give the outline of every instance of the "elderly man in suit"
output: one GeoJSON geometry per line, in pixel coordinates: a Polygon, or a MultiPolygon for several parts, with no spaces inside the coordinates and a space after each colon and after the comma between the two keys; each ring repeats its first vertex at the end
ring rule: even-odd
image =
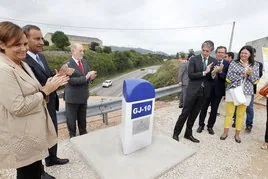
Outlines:
{"type": "Polygon", "coordinates": [[[70,138],[76,136],[76,120],[78,124],[79,134],[82,135],[87,133],[86,126],[86,120],[87,100],[89,96],[88,86],[90,82],[95,79],[96,75],[96,71],[90,71],[89,65],[88,65],[87,61],[83,59],[84,53],[84,49],[81,44],[75,43],[76,44],[71,44],[71,48],[72,56],[67,62],[69,67],[75,69],[71,76],[69,81],[65,88],[64,92],[64,96],[66,112],[67,124],[69,132],[70,138]]]}
{"type": "Polygon", "coordinates": [[[201,45],[202,50],[201,54],[192,58],[189,63],[188,68],[189,83],[188,85],[186,97],[186,101],[183,107],[181,114],[178,119],[174,129],[173,138],[179,142],[179,134],[180,134],[185,122],[187,121],[187,126],[184,137],[189,140],[193,142],[199,143],[200,141],[193,136],[192,132],[192,128],[202,106],[204,99],[210,96],[212,80],[213,80],[211,72],[213,68],[213,65],[217,62],[215,58],[210,57],[211,52],[214,48],[214,45],[212,41],[206,41],[201,45]]]}
{"type": "Polygon", "coordinates": [[[182,108],[184,103],[185,103],[186,97],[187,88],[189,80],[188,73],[188,68],[189,60],[196,55],[193,53],[189,53],[189,54],[186,61],[181,63],[179,70],[178,77],[179,84],[181,84],[182,90],[180,96],[180,103],[179,108],[182,108]]]}
{"type": "Polygon", "coordinates": [[[205,119],[207,114],[207,110],[210,104],[211,108],[211,112],[208,120],[207,129],[209,134],[213,135],[214,133],[213,127],[216,121],[217,113],[220,102],[223,96],[225,96],[225,85],[226,77],[229,65],[229,61],[223,60],[227,50],[225,46],[218,46],[216,50],[216,58],[218,61],[213,71],[215,72],[215,77],[212,84],[212,88],[210,97],[205,100],[200,113],[199,118],[199,126],[197,130],[198,133],[201,133],[204,129],[205,123],[205,119]]]}
{"type": "MultiPolygon", "coordinates": [[[[40,84],[43,86],[45,85],[48,78],[52,77],[53,75],[52,71],[50,70],[47,62],[43,54],[40,53],[43,51],[43,45],[44,45],[40,28],[34,25],[27,25],[23,27],[24,32],[26,35],[28,39],[28,43],[29,49],[27,53],[25,61],[31,68],[40,84]]],[[[54,92],[49,95],[49,100],[47,104],[48,111],[54,125],[56,131],[58,134],[58,130],[57,119],[56,110],[58,110],[59,106],[59,100],[56,92],[54,92]]],[[[57,144],[55,145],[49,149],[49,156],[45,159],[46,165],[46,166],[61,165],[68,163],[70,161],[67,159],[61,159],[57,157],[57,144]]],[[[55,178],[45,173],[43,178],[55,178]]]]}

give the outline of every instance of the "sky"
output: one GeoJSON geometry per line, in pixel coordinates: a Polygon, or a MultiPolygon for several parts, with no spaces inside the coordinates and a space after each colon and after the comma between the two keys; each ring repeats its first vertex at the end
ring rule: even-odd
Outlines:
{"type": "Polygon", "coordinates": [[[222,45],[228,48],[231,35],[233,21],[235,21],[234,37],[231,51],[238,52],[241,47],[247,42],[268,36],[268,0],[161,0],[61,0],[0,0],[0,21],[11,21],[21,26],[28,24],[34,24],[40,27],[44,36],[48,32],[62,31],[67,34],[85,36],[98,38],[103,41],[103,45],[110,46],[138,47],[155,51],[161,51],[170,54],[175,54],[181,51],[188,52],[189,49],[200,50],[201,43],[206,40],[211,40],[215,43],[215,47],[222,45]]]}

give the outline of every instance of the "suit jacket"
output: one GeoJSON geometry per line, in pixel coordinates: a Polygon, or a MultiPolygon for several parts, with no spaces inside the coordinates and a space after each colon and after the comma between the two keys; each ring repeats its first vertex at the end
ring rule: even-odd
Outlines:
{"type": "Polygon", "coordinates": [[[182,62],[180,65],[178,79],[178,81],[182,83],[182,85],[183,85],[187,86],[189,81],[188,72],[188,66],[189,62],[187,60],[186,62],[182,62]]]}
{"type": "Polygon", "coordinates": [[[47,149],[53,146],[57,143],[57,136],[51,119],[48,113],[45,101],[42,94],[39,90],[42,87],[35,77],[31,69],[26,63],[22,62],[23,69],[17,65],[0,52],[0,82],[1,86],[0,91],[0,135],[0,168],[17,168],[28,165],[39,160],[43,159],[49,154],[47,149]]]}
{"type": "MultiPolygon", "coordinates": [[[[26,57],[25,61],[31,68],[37,79],[42,86],[44,86],[46,83],[47,79],[53,76],[53,74],[49,68],[48,64],[43,54],[38,54],[45,68],[44,70],[31,56],[27,54],[26,57]]],[[[53,120],[57,120],[55,115],[56,111],[54,111],[59,109],[59,100],[58,96],[56,92],[52,92],[49,96],[49,100],[47,106],[52,119],[53,120]]]]}
{"type": "Polygon", "coordinates": [[[216,75],[214,80],[213,81],[212,85],[212,89],[214,93],[212,94],[215,94],[217,96],[225,96],[226,86],[225,87],[226,81],[226,77],[228,70],[229,66],[229,62],[225,60],[222,61],[224,62],[222,62],[224,66],[221,73],[219,73],[216,75]]]}
{"type": "Polygon", "coordinates": [[[87,98],[88,100],[89,94],[88,85],[90,81],[86,79],[86,75],[90,70],[89,66],[86,60],[82,59],[82,62],[81,60],[84,69],[84,73],[82,73],[77,64],[73,58],[68,59],[69,65],[67,65],[71,68],[74,68],[75,70],[72,75],[71,75],[67,85],[65,86],[64,93],[64,99],[66,103],[80,104],[84,104],[87,103],[87,98]]]}
{"type": "MultiPolygon", "coordinates": [[[[191,58],[191,60],[189,62],[188,69],[189,83],[188,85],[187,96],[197,96],[200,91],[202,82],[204,85],[204,93],[206,98],[208,98],[210,95],[212,84],[212,80],[211,72],[213,68],[213,66],[212,65],[211,71],[204,76],[203,75],[203,70],[204,72],[203,65],[203,60],[201,54],[191,58]]],[[[215,64],[217,63],[217,60],[209,56],[207,64],[208,65],[212,63],[215,64]]]]}

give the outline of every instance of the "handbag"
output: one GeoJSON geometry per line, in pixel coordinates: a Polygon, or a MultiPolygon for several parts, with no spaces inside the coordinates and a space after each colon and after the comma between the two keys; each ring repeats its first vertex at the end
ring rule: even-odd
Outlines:
{"type": "Polygon", "coordinates": [[[246,80],[246,77],[241,84],[241,85],[234,88],[231,88],[230,91],[235,107],[236,106],[243,104],[246,104],[247,102],[246,96],[245,95],[243,91],[244,84],[246,80]]]}
{"type": "Polygon", "coordinates": [[[265,97],[267,96],[268,92],[268,83],[267,83],[259,90],[259,94],[265,97]]]}

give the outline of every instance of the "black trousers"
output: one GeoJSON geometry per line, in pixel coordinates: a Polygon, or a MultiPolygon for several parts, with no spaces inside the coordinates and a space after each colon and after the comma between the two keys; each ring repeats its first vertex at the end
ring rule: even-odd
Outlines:
{"type": "Polygon", "coordinates": [[[268,143],[268,99],[267,97],[267,102],[266,106],[267,116],[266,127],[265,138],[265,142],[268,143]]]}
{"type": "Polygon", "coordinates": [[[39,161],[37,161],[29,165],[19,168],[17,168],[17,179],[41,179],[41,174],[42,174],[44,170],[43,171],[43,166],[41,160],[39,161]]]}
{"type": "Polygon", "coordinates": [[[192,128],[197,117],[203,104],[205,98],[203,89],[201,88],[198,94],[194,95],[187,95],[186,100],[181,113],[177,121],[174,129],[174,133],[175,135],[179,135],[186,121],[187,121],[186,127],[185,136],[191,136],[192,134],[192,128]]]}
{"type": "Polygon", "coordinates": [[[76,120],[78,124],[78,126],[79,134],[82,135],[87,133],[86,126],[86,117],[87,103],[83,104],[79,104],[67,103],[65,104],[66,112],[67,124],[69,132],[70,137],[72,137],[76,136],[76,120]]]}
{"type": "Polygon", "coordinates": [[[204,127],[205,125],[205,120],[207,113],[207,111],[210,104],[211,107],[211,112],[208,121],[207,127],[209,128],[213,128],[216,121],[217,115],[217,113],[222,96],[217,96],[212,92],[210,97],[205,99],[204,103],[201,109],[201,111],[199,117],[199,126],[204,127]]]}
{"type": "MultiPolygon", "coordinates": [[[[51,100],[48,104],[48,110],[54,126],[57,134],[58,136],[58,126],[57,121],[56,106],[56,100],[52,101],[51,100]]],[[[54,146],[48,149],[49,153],[49,156],[44,160],[47,162],[48,162],[56,158],[57,158],[57,142],[54,146]]]]}

